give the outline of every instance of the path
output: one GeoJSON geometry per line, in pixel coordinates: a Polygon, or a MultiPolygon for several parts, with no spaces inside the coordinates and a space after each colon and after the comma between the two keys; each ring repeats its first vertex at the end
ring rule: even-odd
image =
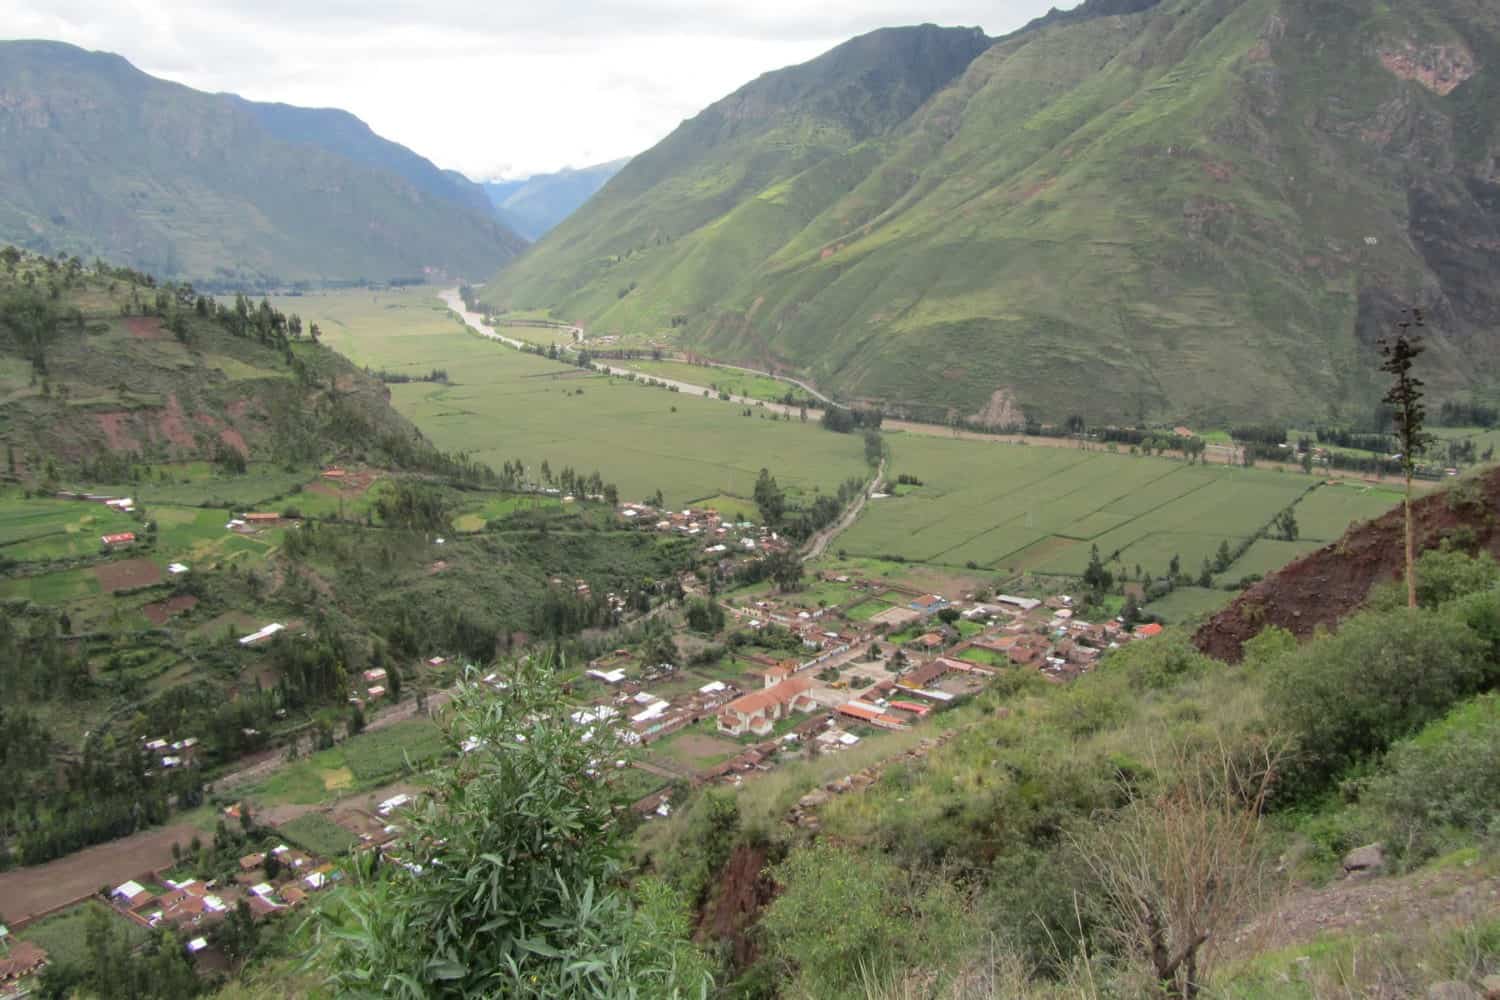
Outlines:
{"type": "Polygon", "coordinates": [[[817,533],[810,540],[803,558],[807,560],[816,560],[824,554],[832,540],[851,526],[860,514],[871,495],[882,490],[886,470],[887,460],[883,455],[874,477],[866,489],[862,491],[846,511],[836,522],[817,533]]]}

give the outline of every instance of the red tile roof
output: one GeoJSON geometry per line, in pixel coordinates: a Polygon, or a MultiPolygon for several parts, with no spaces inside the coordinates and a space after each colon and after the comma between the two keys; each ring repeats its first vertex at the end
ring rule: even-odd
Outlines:
{"type": "Polygon", "coordinates": [[[790,678],[763,690],[746,695],[725,705],[725,711],[731,711],[748,716],[752,716],[774,705],[790,702],[811,688],[812,680],[806,677],[790,678]]]}

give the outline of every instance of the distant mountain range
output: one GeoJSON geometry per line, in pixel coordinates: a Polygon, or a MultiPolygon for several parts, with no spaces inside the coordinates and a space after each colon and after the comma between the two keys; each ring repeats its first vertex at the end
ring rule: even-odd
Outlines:
{"type": "Polygon", "coordinates": [[[496,218],[481,187],[379,136],[347,112],[255,103],[230,95],[205,93],[145,75],[121,57],[53,42],[0,42],[0,240],[38,251],[109,259],[160,275],[230,288],[283,283],[421,277],[424,273],[473,278],[486,275],[522,249],[525,241],[496,218]]]}
{"type": "Polygon", "coordinates": [[[580,169],[565,169],[555,173],[536,175],[521,180],[488,182],[481,186],[503,222],[529,240],[540,238],[580,207],[630,160],[626,158],[580,169]]]}
{"type": "Polygon", "coordinates": [[[595,197],[489,282],[484,296],[499,308],[545,308],[598,332],[673,340],[703,355],[798,373],[844,399],[878,401],[897,413],[998,424],[1079,414],[1094,420],[1367,421],[1382,388],[1374,346],[1409,305],[1426,309],[1430,352],[1420,361],[1434,399],[1496,394],[1500,387],[1500,7],[1491,0],[1091,0],[996,41],[976,29],[892,28],[855,39],[806,64],[767,74],[705,110],[625,167],[595,197]]]}

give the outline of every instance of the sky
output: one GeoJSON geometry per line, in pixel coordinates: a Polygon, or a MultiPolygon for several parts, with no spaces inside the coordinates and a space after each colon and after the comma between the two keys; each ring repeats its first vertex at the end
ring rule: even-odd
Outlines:
{"type": "Polygon", "coordinates": [[[926,22],[979,27],[996,36],[1071,0],[591,0],[32,0],[0,0],[0,22],[7,37],[53,39],[123,55],[145,72],[203,90],[234,92],[249,99],[350,110],[379,133],[476,180],[511,178],[604,162],[644,151],[698,111],[764,72],[808,60],[851,37],[878,27],[926,22]]]}

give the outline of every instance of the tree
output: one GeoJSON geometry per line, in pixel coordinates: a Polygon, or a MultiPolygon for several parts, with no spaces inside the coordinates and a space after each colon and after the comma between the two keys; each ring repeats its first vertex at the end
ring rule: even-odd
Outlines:
{"type": "Polygon", "coordinates": [[[1104,565],[1101,559],[1097,544],[1091,546],[1091,554],[1089,563],[1083,575],[1083,581],[1090,591],[1096,594],[1101,594],[1109,589],[1113,582],[1113,574],[1104,565]]]}
{"type": "Polygon", "coordinates": [[[611,723],[575,724],[570,718],[549,656],[519,661],[506,670],[512,684],[499,698],[478,682],[467,679],[456,691],[448,737],[458,760],[436,776],[430,798],[408,816],[407,867],[368,865],[360,870],[338,906],[324,908],[317,932],[318,957],[332,991],[340,995],[427,998],[661,997],[705,995],[710,983],[706,961],[688,941],[688,924],[679,900],[658,882],[637,886],[634,900],[618,885],[620,826],[614,813],[616,763],[632,755],[611,723]]]}
{"type": "Polygon", "coordinates": [[[799,589],[803,576],[803,565],[800,558],[791,550],[779,550],[766,557],[766,575],[773,580],[780,591],[789,592],[799,589]]]}
{"type": "Polygon", "coordinates": [[[762,468],[754,488],[753,498],[756,504],[764,524],[773,529],[779,527],[785,512],[785,495],[767,469],[762,468]]]}
{"type": "Polygon", "coordinates": [[[1222,540],[1214,559],[1214,570],[1221,573],[1227,570],[1233,562],[1233,556],[1229,548],[1227,540],[1222,540]]]}
{"type": "Polygon", "coordinates": [[[1418,606],[1416,590],[1413,524],[1411,506],[1412,486],[1417,456],[1426,448],[1431,439],[1423,430],[1426,415],[1423,401],[1423,382],[1412,374],[1415,361],[1425,350],[1421,336],[1412,332],[1425,326],[1422,311],[1413,309],[1398,325],[1399,332],[1393,340],[1382,339],[1379,346],[1382,357],[1381,370],[1392,377],[1392,383],[1382,400],[1394,409],[1395,431],[1402,450],[1401,461],[1405,483],[1403,506],[1406,578],[1408,607],[1414,609],[1418,606]]]}
{"type": "Polygon", "coordinates": [[[1198,585],[1203,588],[1208,588],[1212,587],[1213,579],[1213,568],[1208,558],[1204,557],[1198,580],[1198,585]]]}
{"type": "Polygon", "coordinates": [[[864,430],[864,445],[866,462],[871,466],[878,466],[883,456],[884,447],[881,435],[879,431],[872,428],[864,430]]]}

